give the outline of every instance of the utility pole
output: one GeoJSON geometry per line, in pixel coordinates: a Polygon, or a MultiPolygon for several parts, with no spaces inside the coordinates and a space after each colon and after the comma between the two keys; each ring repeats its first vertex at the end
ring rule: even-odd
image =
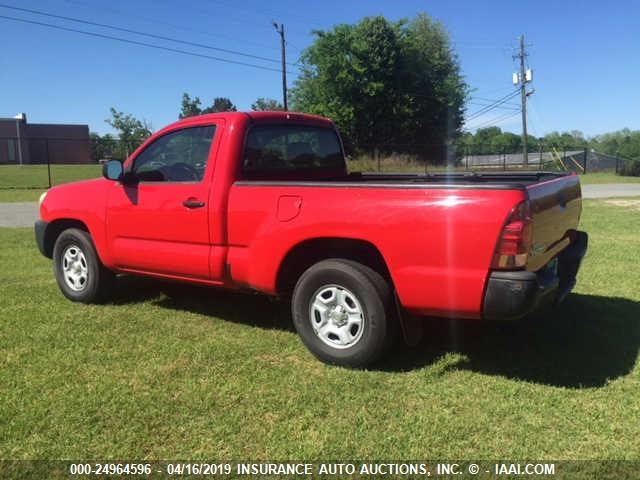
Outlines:
{"type": "Polygon", "coordinates": [[[281,38],[281,47],[282,69],[282,79],[283,101],[284,111],[288,111],[287,94],[286,69],[286,47],[284,25],[281,23],[279,26],[274,20],[273,25],[279,34],[281,38]]]}
{"type": "Polygon", "coordinates": [[[532,69],[525,69],[525,60],[528,55],[525,49],[525,42],[524,35],[521,35],[519,53],[513,57],[518,58],[520,62],[520,70],[519,74],[514,74],[514,84],[519,85],[521,92],[522,133],[523,155],[523,163],[526,168],[528,166],[527,131],[527,97],[533,93],[533,91],[529,92],[526,91],[526,84],[532,81],[532,69]]]}

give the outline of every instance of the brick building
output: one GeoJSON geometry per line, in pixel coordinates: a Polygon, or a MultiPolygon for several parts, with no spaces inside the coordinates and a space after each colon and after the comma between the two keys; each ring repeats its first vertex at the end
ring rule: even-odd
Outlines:
{"type": "Polygon", "coordinates": [[[88,125],[48,124],[28,124],[25,113],[12,118],[0,118],[0,164],[46,164],[48,159],[52,164],[82,164],[91,163],[91,147],[88,125]]]}

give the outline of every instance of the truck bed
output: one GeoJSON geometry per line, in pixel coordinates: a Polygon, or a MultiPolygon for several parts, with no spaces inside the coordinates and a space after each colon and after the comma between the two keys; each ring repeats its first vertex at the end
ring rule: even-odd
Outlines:
{"type": "Polygon", "coordinates": [[[488,185],[493,187],[516,188],[523,188],[532,184],[550,180],[568,175],[564,173],[541,171],[525,172],[447,172],[411,174],[394,173],[390,174],[368,173],[357,172],[350,174],[349,178],[357,181],[393,183],[424,183],[436,185],[488,185]]]}
{"type": "Polygon", "coordinates": [[[363,182],[367,184],[395,184],[418,185],[449,188],[453,187],[458,188],[484,188],[515,189],[522,190],[531,185],[568,175],[564,173],[541,171],[525,172],[443,172],[422,174],[384,173],[364,173],[358,172],[352,173],[342,181],[353,182],[363,182]]]}
{"type": "Polygon", "coordinates": [[[533,171],[529,172],[474,172],[404,173],[373,173],[353,172],[345,176],[326,178],[298,178],[271,180],[267,179],[255,180],[244,180],[235,183],[243,184],[245,183],[256,184],[274,185],[295,183],[307,186],[344,186],[353,187],[424,188],[462,188],[485,189],[510,189],[523,190],[532,185],[570,175],[566,173],[543,171],[533,171]]]}
{"type": "Polygon", "coordinates": [[[569,233],[577,228],[581,212],[581,195],[578,177],[569,173],[535,171],[533,172],[483,172],[408,174],[368,174],[356,173],[348,175],[357,183],[353,185],[374,186],[450,188],[495,189],[521,190],[525,191],[530,202],[533,231],[533,243],[527,269],[533,271],[540,269],[566,247],[570,244],[569,233]]]}

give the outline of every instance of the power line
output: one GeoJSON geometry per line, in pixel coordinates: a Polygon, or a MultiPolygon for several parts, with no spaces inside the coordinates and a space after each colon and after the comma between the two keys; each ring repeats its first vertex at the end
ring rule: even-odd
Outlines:
{"type": "MultiPolygon", "coordinates": [[[[167,26],[171,28],[186,31],[211,37],[226,39],[235,42],[241,42],[244,46],[249,45],[264,49],[277,50],[277,47],[244,39],[240,39],[217,32],[213,35],[210,30],[203,30],[176,24],[152,17],[139,15],[136,11],[135,20],[140,20],[144,22],[149,23],[167,26]]],[[[106,7],[88,3],[78,0],[66,0],[66,2],[82,7],[88,8],[92,10],[98,10],[112,14],[120,14],[130,16],[132,13],[122,9],[115,8],[112,6],[106,7]]]]}
{"type": "MultiPolygon", "coordinates": [[[[508,103],[503,105],[499,105],[494,108],[497,108],[507,110],[515,110],[520,111],[520,107],[514,104],[508,103]]],[[[485,107],[489,106],[490,104],[478,102],[471,101],[467,101],[467,104],[480,106],[485,107]]]]}
{"type": "Polygon", "coordinates": [[[189,51],[142,42],[134,40],[126,39],[109,35],[70,28],[33,20],[29,20],[2,15],[0,15],[0,18],[19,22],[42,26],[69,32],[78,33],[86,35],[140,46],[192,56],[227,63],[245,66],[253,68],[277,72],[281,71],[280,69],[269,67],[233,60],[221,58],[189,51]]]}
{"type": "Polygon", "coordinates": [[[324,25],[316,19],[311,19],[310,17],[306,17],[294,14],[289,11],[269,9],[256,9],[252,8],[250,9],[239,7],[236,3],[231,4],[220,0],[212,0],[215,2],[220,3],[229,8],[234,8],[234,9],[250,13],[261,13],[269,15],[286,16],[291,18],[295,18],[314,24],[319,27],[323,27],[324,25]]]}
{"type": "Polygon", "coordinates": [[[509,94],[499,99],[491,104],[486,106],[471,114],[466,120],[467,121],[474,119],[503,104],[516,96],[520,93],[517,89],[509,94]]]}
{"type": "Polygon", "coordinates": [[[286,44],[287,46],[292,47],[292,48],[301,52],[303,51],[303,48],[299,47],[296,45],[292,43],[288,40],[287,39],[286,44]]]}
{"type": "MultiPolygon", "coordinates": [[[[231,22],[246,26],[248,23],[260,28],[268,28],[270,22],[259,21],[254,18],[245,17],[243,18],[236,15],[231,15],[225,12],[224,16],[225,22],[231,22]]],[[[193,5],[193,3],[189,3],[186,8],[204,15],[211,16],[215,15],[218,19],[220,15],[219,9],[215,12],[208,9],[198,8],[193,5]]],[[[288,33],[290,36],[291,32],[299,32],[299,36],[305,35],[305,36],[309,35],[310,31],[304,31],[300,29],[293,29],[289,28],[288,33]]]]}
{"type": "Polygon", "coordinates": [[[456,48],[459,47],[477,49],[503,50],[506,48],[504,45],[492,44],[485,44],[474,42],[463,42],[453,41],[451,42],[456,48]]]}
{"type": "MultiPolygon", "coordinates": [[[[501,105],[497,105],[495,108],[508,110],[513,109],[515,109],[520,110],[520,106],[513,103],[506,103],[501,105]]],[[[472,100],[468,100],[466,103],[469,105],[473,105],[481,107],[487,107],[491,105],[491,104],[484,102],[476,102],[472,100]]]]}
{"type": "Polygon", "coordinates": [[[493,118],[487,120],[479,121],[481,122],[474,125],[468,126],[465,128],[477,129],[489,125],[494,125],[511,118],[516,116],[520,114],[519,110],[518,112],[502,114],[493,118]]]}
{"type": "MultiPolygon", "coordinates": [[[[280,61],[275,59],[246,53],[228,49],[221,48],[199,43],[182,40],[135,30],[102,23],[94,22],[77,18],[59,15],[41,11],[11,6],[4,4],[0,4],[0,7],[8,9],[31,13],[48,17],[60,19],[77,23],[105,28],[146,37],[207,49],[218,51],[225,53],[276,63],[280,63],[280,61]]],[[[288,65],[294,66],[292,63],[288,65]]]]}
{"type": "MultiPolygon", "coordinates": [[[[511,88],[505,89],[505,87],[501,87],[495,89],[487,90],[483,88],[482,89],[476,88],[472,89],[471,94],[479,94],[480,91],[484,95],[488,95],[492,96],[497,95],[505,95],[512,92],[514,90],[511,88]]],[[[501,82],[503,79],[496,79],[491,81],[491,83],[501,82]]],[[[493,102],[494,99],[485,98],[485,100],[493,102]]],[[[475,97],[478,98],[480,97],[475,97]]]]}
{"type": "Polygon", "coordinates": [[[537,108],[535,107],[535,103],[528,99],[528,114],[529,112],[533,115],[527,118],[532,124],[533,130],[536,135],[542,137],[541,130],[537,129],[537,126],[544,127],[544,123],[542,118],[539,114],[537,108]],[[534,121],[535,118],[535,123],[534,121]]]}
{"type": "Polygon", "coordinates": [[[479,116],[507,102],[519,94],[518,90],[516,90],[494,101],[490,104],[478,110],[470,115],[466,120],[470,120],[479,116]]]}
{"type": "Polygon", "coordinates": [[[492,102],[492,103],[497,101],[499,100],[487,98],[486,97],[482,97],[472,96],[471,99],[484,101],[488,102],[492,102]]]}
{"type": "Polygon", "coordinates": [[[481,128],[487,125],[494,125],[503,121],[519,115],[520,113],[519,111],[512,113],[508,113],[504,115],[482,122],[473,126],[467,126],[464,128],[471,129],[476,129],[481,128]]]}

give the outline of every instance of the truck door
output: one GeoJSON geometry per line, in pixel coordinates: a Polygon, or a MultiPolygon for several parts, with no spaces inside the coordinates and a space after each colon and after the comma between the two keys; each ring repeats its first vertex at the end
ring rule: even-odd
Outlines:
{"type": "Polygon", "coordinates": [[[127,165],[127,175],[132,181],[114,182],[107,202],[107,234],[116,266],[123,269],[172,276],[202,279],[210,279],[209,257],[211,248],[209,230],[209,195],[211,166],[213,162],[216,125],[206,124],[173,130],[155,139],[127,165]]]}

